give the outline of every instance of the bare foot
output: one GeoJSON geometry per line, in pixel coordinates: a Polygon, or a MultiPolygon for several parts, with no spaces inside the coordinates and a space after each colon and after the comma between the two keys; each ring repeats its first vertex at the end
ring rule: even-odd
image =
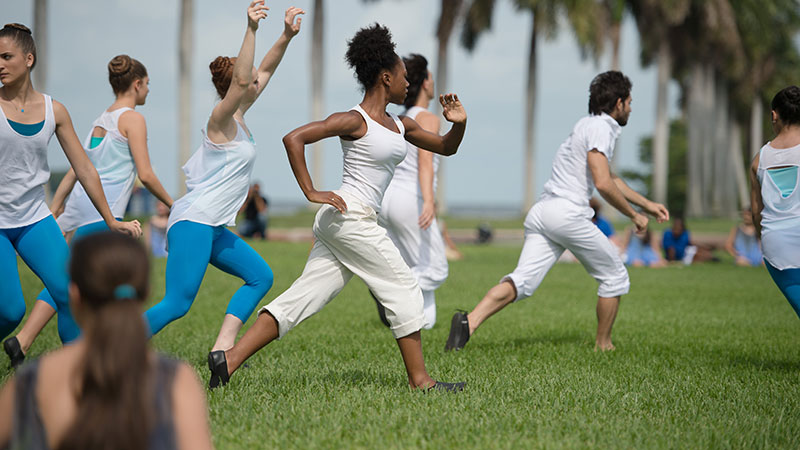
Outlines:
{"type": "Polygon", "coordinates": [[[596,343],[594,350],[595,352],[599,350],[602,352],[609,351],[613,351],[615,350],[615,346],[610,342],[604,344],[598,343],[596,343]]]}

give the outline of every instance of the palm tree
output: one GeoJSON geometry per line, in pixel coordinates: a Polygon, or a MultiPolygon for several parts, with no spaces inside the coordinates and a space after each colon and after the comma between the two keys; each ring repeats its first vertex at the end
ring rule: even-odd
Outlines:
{"type": "Polygon", "coordinates": [[[185,175],[181,168],[191,155],[191,113],[192,109],[191,82],[191,73],[193,57],[194,0],[181,0],[179,32],[179,63],[178,124],[179,132],[178,136],[179,158],[179,192],[181,196],[186,192],[185,175]]]}
{"type": "MultiPolygon", "coordinates": [[[[532,25],[529,41],[529,53],[527,71],[525,110],[524,165],[524,175],[525,183],[523,197],[522,212],[527,211],[534,202],[535,182],[535,110],[537,91],[537,43],[540,37],[553,38],[557,32],[559,15],[566,12],[584,56],[590,51],[596,56],[601,52],[603,40],[597,38],[600,28],[596,20],[602,16],[598,4],[595,0],[514,0],[514,4],[519,10],[528,11],[532,17],[532,25]]],[[[473,0],[468,8],[464,27],[462,31],[462,44],[470,51],[474,49],[478,38],[483,32],[490,29],[495,0],[473,0]]]]}
{"type": "MultiPolygon", "coordinates": [[[[314,121],[323,119],[324,109],[324,10],[324,4],[323,0],[314,0],[312,15],[313,22],[312,27],[311,66],[311,99],[312,103],[311,107],[312,119],[314,121]]],[[[323,186],[323,144],[320,140],[312,145],[312,176],[318,186],[323,186]]]]}

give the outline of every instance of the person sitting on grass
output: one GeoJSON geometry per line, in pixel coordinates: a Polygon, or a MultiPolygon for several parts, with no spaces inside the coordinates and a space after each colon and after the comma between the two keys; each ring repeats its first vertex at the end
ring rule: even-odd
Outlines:
{"type": "Polygon", "coordinates": [[[649,228],[642,231],[638,231],[632,228],[628,231],[627,241],[625,245],[626,264],[635,267],[651,267],[656,268],[666,266],[667,263],[661,256],[659,247],[649,228]]]}
{"type": "Polygon", "coordinates": [[[21,366],[0,392],[0,448],[23,449],[207,449],[212,448],[204,392],[193,370],[187,364],[159,355],[148,348],[147,329],[141,315],[143,303],[149,292],[149,260],[145,248],[133,238],[118,233],[102,232],[74,242],[69,268],[70,277],[69,294],[72,311],[83,332],[82,337],[73,344],[21,366]]]}
{"type": "Polygon", "coordinates": [[[726,251],[734,258],[736,264],[740,266],[759,266],[763,264],[763,258],[761,250],[761,244],[756,232],[752,217],[752,212],[750,207],[746,207],[742,212],[742,223],[732,228],[726,241],[725,246],[726,251]]]}

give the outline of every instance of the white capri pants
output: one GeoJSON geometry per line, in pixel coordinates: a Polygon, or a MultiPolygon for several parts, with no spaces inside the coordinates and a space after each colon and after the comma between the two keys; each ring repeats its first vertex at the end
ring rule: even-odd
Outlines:
{"type": "Polygon", "coordinates": [[[316,215],[313,230],[316,240],[302,274],[286,291],[261,309],[258,313],[269,312],[278,322],[280,337],[304,320],[319,311],[341,291],[354,274],[361,278],[384,307],[395,339],[407,336],[421,329],[423,325],[423,297],[417,281],[383,228],[377,224],[377,215],[372,208],[345,192],[337,191],[347,205],[347,211],[343,214],[330,205],[323,205],[316,215]]]}
{"type": "Polygon", "coordinates": [[[565,249],[569,249],[582,264],[589,274],[595,278],[599,284],[597,295],[601,297],[615,297],[628,293],[630,285],[627,271],[616,250],[606,236],[591,222],[592,210],[577,205],[568,200],[555,197],[546,197],[537,202],[530,210],[525,221],[525,240],[518,264],[514,271],[500,281],[510,280],[516,288],[517,294],[515,301],[531,296],[565,249]]]}
{"type": "Polygon", "coordinates": [[[387,229],[390,238],[399,250],[401,255],[416,277],[422,291],[432,291],[438,288],[448,277],[449,268],[445,253],[445,247],[440,229],[435,218],[427,229],[421,229],[418,221],[422,210],[423,200],[416,193],[404,188],[390,184],[384,195],[378,222],[382,226],[387,229]]]}

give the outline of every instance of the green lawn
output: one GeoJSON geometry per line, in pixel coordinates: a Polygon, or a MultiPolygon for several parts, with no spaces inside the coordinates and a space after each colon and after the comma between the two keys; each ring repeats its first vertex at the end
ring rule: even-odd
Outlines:
{"type": "MultiPolygon", "coordinates": [[[[451,314],[457,308],[472,308],[490,286],[514,267],[520,248],[464,246],[465,260],[452,263],[450,278],[437,293],[439,321],[433,330],[423,332],[427,366],[432,376],[447,381],[467,381],[467,390],[458,394],[410,392],[398,351],[389,332],[380,324],[363,282],[354,279],[326,309],[253,357],[249,367],[235,374],[230,385],[208,395],[214,441],[218,448],[383,448],[800,448],[800,322],[763,268],[738,268],[727,264],[631,270],[632,290],[623,300],[614,331],[615,353],[593,353],[596,284],[579,265],[556,265],[534,297],[507,308],[484,324],[462,352],[443,353],[451,314]]],[[[195,365],[203,382],[207,382],[206,355],[214,340],[226,303],[240,282],[211,267],[191,312],[158,335],[152,344],[195,365]]],[[[300,274],[310,245],[269,242],[254,244],[275,271],[275,283],[266,300],[274,299],[300,274]]],[[[50,324],[31,352],[35,355],[58,346],[54,324],[50,324]]],[[[42,286],[27,269],[22,270],[25,295],[31,299],[42,286]]],[[[164,261],[155,264],[153,298],[163,295],[164,261]]],[[[4,380],[9,373],[4,362],[0,375],[4,380]]]]}

